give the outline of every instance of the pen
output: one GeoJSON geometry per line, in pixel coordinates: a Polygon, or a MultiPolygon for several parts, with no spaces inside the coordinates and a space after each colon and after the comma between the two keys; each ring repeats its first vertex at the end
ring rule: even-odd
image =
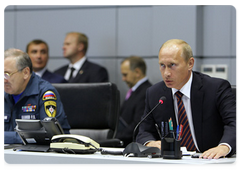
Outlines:
{"type": "Polygon", "coordinates": [[[176,134],[176,138],[178,141],[179,133],[179,125],[177,127],[176,134]]]}
{"type": "Polygon", "coordinates": [[[173,129],[172,117],[171,119],[170,117],[169,122],[169,130],[172,131],[173,129]]]}
{"type": "Polygon", "coordinates": [[[169,128],[168,122],[165,122],[165,136],[169,135],[168,134],[168,128],[169,130],[168,126],[169,128]]]}
{"type": "Polygon", "coordinates": [[[182,135],[183,127],[183,126],[181,123],[180,126],[178,139],[179,141],[182,135]]]}
{"type": "Polygon", "coordinates": [[[160,139],[162,139],[161,132],[160,134],[159,128],[157,124],[155,124],[155,126],[159,135],[160,139]]]}
{"type": "Polygon", "coordinates": [[[164,121],[162,121],[161,124],[161,132],[163,138],[164,136],[164,121]]]}

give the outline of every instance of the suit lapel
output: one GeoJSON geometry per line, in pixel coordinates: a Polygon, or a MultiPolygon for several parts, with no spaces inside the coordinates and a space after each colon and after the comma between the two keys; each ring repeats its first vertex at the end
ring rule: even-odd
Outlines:
{"type": "Polygon", "coordinates": [[[49,71],[47,70],[43,73],[42,78],[43,79],[48,79],[49,77],[49,71]]]}
{"type": "Polygon", "coordinates": [[[173,124],[173,128],[176,129],[177,129],[177,125],[175,112],[174,107],[174,102],[172,94],[172,92],[171,88],[168,88],[165,84],[164,82],[163,91],[164,89],[164,95],[162,96],[165,96],[167,100],[166,101],[166,105],[167,113],[169,116],[168,120],[169,119],[172,118],[173,124]]]}
{"type": "Polygon", "coordinates": [[[66,73],[69,66],[70,65],[66,65],[61,68],[55,71],[54,73],[56,73],[63,76],[64,77],[66,73]]]}
{"type": "Polygon", "coordinates": [[[199,149],[201,148],[203,140],[201,134],[203,133],[202,130],[202,118],[203,110],[203,97],[204,93],[201,91],[202,85],[202,81],[200,75],[193,72],[193,79],[191,89],[191,102],[192,116],[195,133],[196,138],[199,149]]]}
{"type": "Polygon", "coordinates": [[[88,66],[88,62],[86,59],[82,66],[78,71],[77,75],[73,78],[70,80],[68,81],[71,82],[81,82],[81,78],[84,73],[85,75],[85,72],[88,66]]]}

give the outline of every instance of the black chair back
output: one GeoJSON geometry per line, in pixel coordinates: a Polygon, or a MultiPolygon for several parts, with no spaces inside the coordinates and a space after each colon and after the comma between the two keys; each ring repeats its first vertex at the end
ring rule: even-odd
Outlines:
{"type": "Polygon", "coordinates": [[[119,116],[120,99],[120,95],[116,85],[112,83],[108,82],[109,83],[72,83],[52,84],[56,88],[60,95],[62,103],[70,125],[71,126],[70,133],[83,135],[87,136],[100,143],[103,140],[110,139],[114,139],[116,134],[119,116]]]}

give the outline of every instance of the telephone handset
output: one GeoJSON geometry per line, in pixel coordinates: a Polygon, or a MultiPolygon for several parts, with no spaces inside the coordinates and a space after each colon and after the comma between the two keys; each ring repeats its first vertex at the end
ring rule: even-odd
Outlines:
{"type": "Polygon", "coordinates": [[[89,154],[90,153],[94,153],[100,149],[100,145],[98,143],[91,139],[85,136],[80,135],[68,134],[63,134],[61,135],[57,135],[53,136],[51,140],[53,142],[50,144],[50,148],[54,151],[58,152],[77,153],[85,153],[89,154]]]}

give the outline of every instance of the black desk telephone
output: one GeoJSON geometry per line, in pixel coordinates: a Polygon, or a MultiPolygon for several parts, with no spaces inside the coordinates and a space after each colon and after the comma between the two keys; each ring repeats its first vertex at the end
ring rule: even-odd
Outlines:
{"type": "Polygon", "coordinates": [[[56,152],[79,153],[94,153],[99,150],[100,146],[98,143],[87,137],[79,135],[68,134],[64,134],[64,132],[61,127],[56,118],[47,117],[43,120],[28,120],[16,119],[17,127],[16,125],[15,131],[18,133],[24,144],[24,145],[15,148],[15,150],[32,151],[42,151],[46,152],[49,151],[49,148],[56,152]]]}
{"type": "Polygon", "coordinates": [[[85,136],[79,135],[67,134],[63,134],[61,135],[57,135],[53,136],[51,140],[53,142],[50,144],[50,148],[54,151],[56,152],[67,153],[79,153],[84,154],[84,153],[88,154],[90,153],[94,153],[100,149],[100,145],[98,143],[91,139],[85,136]]]}
{"type": "Polygon", "coordinates": [[[14,150],[33,151],[41,151],[46,152],[50,149],[56,152],[67,153],[74,153],[87,154],[94,153],[99,150],[103,154],[113,154],[122,155],[122,152],[113,152],[101,149],[98,143],[88,137],[80,135],[68,134],[63,134],[64,132],[61,127],[56,118],[47,117],[43,120],[28,120],[16,119],[17,127],[16,125],[15,131],[18,133],[24,144],[24,145],[15,148],[14,150]]]}

